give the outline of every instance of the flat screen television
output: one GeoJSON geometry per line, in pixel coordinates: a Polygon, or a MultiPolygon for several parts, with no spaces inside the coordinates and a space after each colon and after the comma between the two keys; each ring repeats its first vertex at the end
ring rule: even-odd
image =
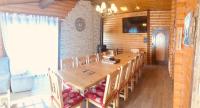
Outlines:
{"type": "Polygon", "coordinates": [[[147,33],[147,16],[139,16],[135,17],[131,17],[125,18],[122,19],[123,27],[123,33],[147,33]]]}

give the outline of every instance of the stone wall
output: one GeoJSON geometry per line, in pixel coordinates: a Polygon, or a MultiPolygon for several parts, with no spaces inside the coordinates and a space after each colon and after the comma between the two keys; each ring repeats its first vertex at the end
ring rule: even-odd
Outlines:
{"type": "Polygon", "coordinates": [[[96,48],[99,43],[100,37],[100,17],[93,6],[92,7],[91,2],[87,1],[80,0],[72,10],[67,16],[61,24],[61,30],[60,53],[60,57],[62,58],[66,58],[78,56],[83,56],[91,54],[96,53],[96,48]],[[85,29],[82,31],[81,32],[76,30],[75,23],[75,22],[77,18],[81,18],[85,20],[85,29]]]}

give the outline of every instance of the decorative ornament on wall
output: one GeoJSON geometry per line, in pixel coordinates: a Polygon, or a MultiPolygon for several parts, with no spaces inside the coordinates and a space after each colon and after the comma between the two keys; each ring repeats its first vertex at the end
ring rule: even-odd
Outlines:
{"type": "Polygon", "coordinates": [[[86,20],[80,17],[78,17],[75,21],[75,26],[77,31],[82,32],[84,30],[85,30],[86,25],[85,21],[86,20]]]}

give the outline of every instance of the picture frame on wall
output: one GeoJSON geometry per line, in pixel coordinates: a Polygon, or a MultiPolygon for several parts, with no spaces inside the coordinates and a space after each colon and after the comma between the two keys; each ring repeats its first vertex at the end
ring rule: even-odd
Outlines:
{"type": "Polygon", "coordinates": [[[194,31],[195,22],[193,16],[193,12],[189,12],[185,18],[184,23],[184,37],[183,42],[185,46],[191,46],[195,43],[193,43],[194,38],[193,31],[194,33],[193,29],[194,31]]]}
{"type": "Polygon", "coordinates": [[[181,50],[182,46],[182,42],[183,32],[183,28],[182,27],[178,27],[176,33],[177,33],[176,46],[176,50],[181,50]]]}
{"type": "Polygon", "coordinates": [[[197,28],[198,16],[197,11],[195,11],[192,18],[191,27],[190,33],[191,35],[191,46],[194,46],[196,42],[196,38],[197,28]]]}

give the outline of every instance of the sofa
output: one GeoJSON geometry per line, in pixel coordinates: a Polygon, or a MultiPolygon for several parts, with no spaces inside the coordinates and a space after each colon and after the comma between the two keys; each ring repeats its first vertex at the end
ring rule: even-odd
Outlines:
{"type": "Polygon", "coordinates": [[[10,68],[9,59],[8,57],[4,57],[0,58],[0,94],[8,93],[6,92],[11,89],[12,92],[14,93],[28,91],[32,90],[34,83],[34,75],[33,75],[29,72],[24,72],[20,74],[12,74],[12,72],[10,72],[10,68]]]}
{"type": "Polygon", "coordinates": [[[33,89],[34,81],[34,75],[33,75],[29,72],[24,72],[26,73],[15,75],[11,75],[11,89],[13,93],[28,91],[31,91],[33,89]]]}
{"type": "Polygon", "coordinates": [[[7,92],[10,88],[10,76],[9,65],[9,61],[8,57],[3,57],[1,58],[0,59],[0,94],[2,94],[7,93],[7,92]]]}

